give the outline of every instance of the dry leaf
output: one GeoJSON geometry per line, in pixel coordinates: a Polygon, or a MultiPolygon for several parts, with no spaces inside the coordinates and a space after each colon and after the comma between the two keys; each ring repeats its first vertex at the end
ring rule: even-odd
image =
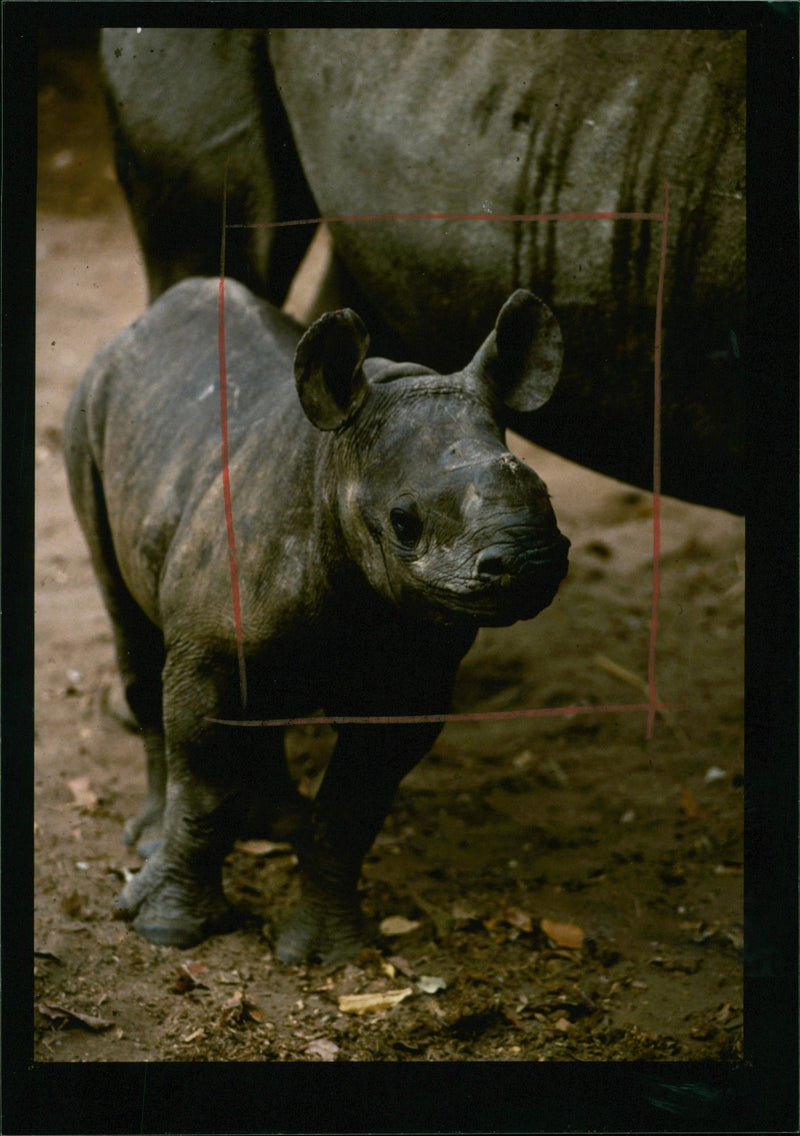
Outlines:
{"type": "Polygon", "coordinates": [[[380,923],[379,928],[380,933],[387,936],[394,936],[408,933],[416,929],[421,925],[419,921],[411,921],[402,916],[391,916],[386,918],[380,923]]]}
{"type": "Polygon", "coordinates": [[[90,811],[95,808],[98,802],[98,796],[89,788],[90,780],[88,776],[82,776],[67,781],[67,784],[73,796],[73,807],[83,808],[90,811]]]}
{"type": "Polygon", "coordinates": [[[81,1027],[92,1032],[100,1032],[113,1026],[115,1022],[44,1003],[38,1003],[38,1011],[52,1021],[57,1028],[81,1027]]]}
{"type": "Polygon", "coordinates": [[[341,995],[338,1002],[339,1010],[344,1013],[363,1014],[388,1009],[399,1003],[413,993],[412,987],[399,990],[353,995],[341,995]]]}
{"type": "Polygon", "coordinates": [[[87,917],[87,897],[83,895],[77,890],[73,890],[69,895],[63,897],[60,904],[61,911],[69,918],[75,920],[83,919],[87,917]]]}
{"type": "Polygon", "coordinates": [[[691,820],[699,819],[703,814],[702,809],[697,801],[691,793],[686,787],[682,787],[681,792],[681,806],[685,815],[691,820]]]}
{"type": "Polygon", "coordinates": [[[197,981],[197,975],[206,972],[207,968],[202,962],[185,962],[176,968],[176,980],[172,988],[173,992],[180,993],[184,993],[196,987],[204,985],[197,981]]]}
{"type": "Polygon", "coordinates": [[[243,1021],[252,1016],[249,1010],[249,1003],[245,1000],[243,990],[240,989],[235,991],[231,998],[224,1003],[221,1010],[220,1021],[223,1024],[230,1024],[243,1021]]]}
{"type": "Polygon", "coordinates": [[[386,960],[381,952],[371,947],[365,947],[359,953],[354,961],[356,965],[364,969],[371,968],[378,970],[390,978],[394,978],[396,973],[394,965],[390,962],[386,960]]]}
{"type": "Polygon", "coordinates": [[[264,1021],[264,1013],[255,1003],[245,998],[243,990],[239,989],[235,991],[231,998],[223,1004],[220,1019],[221,1024],[229,1024],[248,1020],[258,1022],[264,1021]]]}
{"type": "Polygon", "coordinates": [[[455,923],[480,923],[480,917],[471,907],[467,907],[461,900],[455,900],[451,907],[451,917],[455,923]]]}
{"type": "Polygon", "coordinates": [[[576,925],[568,923],[557,923],[543,917],[540,922],[541,930],[559,947],[575,950],[583,947],[585,935],[581,928],[576,925]]]}
{"type": "Polygon", "coordinates": [[[396,970],[410,979],[415,978],[415,969],[401,956],[390,956],[388,961],[396,970]]]}
{"type": "Polygon", "coordinates": [[[60,964],[62,960],[54,953],[48,950],[34,948],[34,957],[46,959],[60,964]]]}
{"type": "Polygon", "coordinates": [[[508,924],[517,928],[526,933],[531,933],[533,930],[533,923],[529,914],[519,909],[509,909],[504,916],[504,921],[508,924]]]}

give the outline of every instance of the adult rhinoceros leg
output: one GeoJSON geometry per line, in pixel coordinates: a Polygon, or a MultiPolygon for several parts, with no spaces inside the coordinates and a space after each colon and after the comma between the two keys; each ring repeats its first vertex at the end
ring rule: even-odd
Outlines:
{"type": "Polygon", "coordinates": [[[113,137],[115,164],[144,254],[151,302],[177,281],[193,275],[215,275],[220,271],[223,197],[227,222],[225,271],[279,306],[313,234],[313,227],[266,228],[269,222],[310,218],[318,214],[302,171],[268,60],[265,33],[247,29],[105,28],[101,41],[102,75],[113,137]]]}

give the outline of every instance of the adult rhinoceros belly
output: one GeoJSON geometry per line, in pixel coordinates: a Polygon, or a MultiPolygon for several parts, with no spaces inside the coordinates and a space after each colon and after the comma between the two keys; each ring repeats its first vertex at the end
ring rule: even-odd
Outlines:
{"type": "Polygon", "coordinates": [[[675,494],[737,509],[735,474],[740,455],[739,356],[742,336],[745,244],[744,157],[745,35],[686,31],[607,31],[322,29],[271,31],[269,52],[305,172],[322,215],[455,212],[479,215],[487,220],[340,221],[332,228],[337,253],[396,341],[385,345],[443,370],[459,367],[488,332],[499,301],[517,286],[530,287],[556,308],[566,341],[565,373],[548,409],[518,424],[528,437],[602,470],[646,485],[649,476],[655,318],[663,228],[657,220],[599,219],[514,222],[489,217],[595,212],[663,214],[667,186],[669,201],[663,304],[663,363],[664,489],[675,494]]]}

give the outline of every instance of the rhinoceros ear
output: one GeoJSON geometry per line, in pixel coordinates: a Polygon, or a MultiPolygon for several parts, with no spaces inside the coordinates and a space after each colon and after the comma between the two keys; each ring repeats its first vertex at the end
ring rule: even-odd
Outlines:
{"type": "Polygon", "coordinates": [[[507,406],[515,411],[534,411],[549,400],[559,378],[563,356],[563,342],[560,328],[555,316],[545,303],[528,291],[520,289],[514,292],[501,309],[494,328],[467,369],[489,381],[507,406]]]}
{"type": "Polygon", "coordinates": [[[369,337],[362,319],[351,308],[326,313],[313,323],[301,338],[295,353],[294,372],[297,391],[305,413],[312,423],[321,430],[333,430],[347,421],[361,403],[367,391],[367,382],[362,370],[369,344],[369,337]]]}

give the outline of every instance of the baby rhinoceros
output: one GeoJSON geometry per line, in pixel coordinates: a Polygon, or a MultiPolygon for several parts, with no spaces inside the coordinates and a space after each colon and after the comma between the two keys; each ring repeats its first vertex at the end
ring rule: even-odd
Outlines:
{"type": "Polygon", "coordinates": [[[504,447],[503,407],[532,411],[547,401],[559,376],[562,333],[551,311],[529,292],[515,291],[500,312],[494,329],[462,372],[443,376],[421,365],[367,357],[368,334],[353,310],[329,312],[306,330],[232,280],[225,283],[224,320],[229,416],[228,461],[240,619],[235,616],[225,503],[219,404],[219,281],[193,278],[174,287],[94,359],[71,402],[63,431],[71,492],[112,624],[124,692],[142,733],[147,756],[148,792],[145,808],[126,828],[126,838],[149,857],[116,901],[137,932],[154,943],[188,947],[236,922],[222,891],[222,864],[254,799],[267,801],[274,817],[290,816],[301,875],[301,902],[277,932],[278,959],[334,962],[356,953],[364,939],[356,888],[363,859],[380,829],[401,779],[430,750],[447,712],[458,666],[482,625],[505,625],[534,616],[551,602],[566,571],[569,541],[559,532],[544,482],[504,447]],[[231,718],[261,721],[302,717],[321,708],[329,717],[375,719],[340,725],[334,753],[313,803],[300,796],[288,774],[280,727],[230,725],[231,718]]]}

